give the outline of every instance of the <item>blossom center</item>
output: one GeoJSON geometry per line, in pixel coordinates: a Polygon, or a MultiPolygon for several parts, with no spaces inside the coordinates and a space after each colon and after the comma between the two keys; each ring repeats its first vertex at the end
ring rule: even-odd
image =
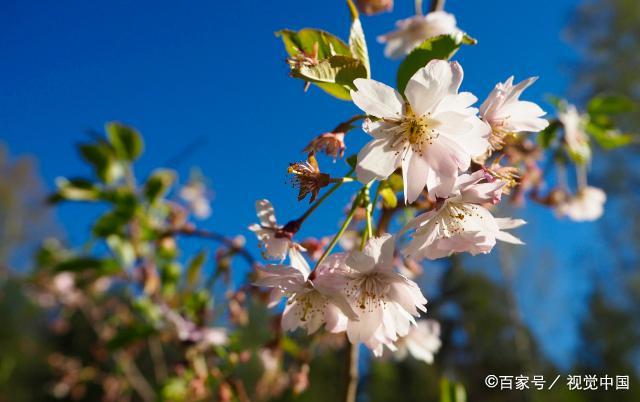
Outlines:
{"type": "Polygon", "coordinates": [[[352,285],[346,291],[347,295],[353,297],[358,308],[366,312],[371,312],[377,308],[378,306],[386,304],[386,296],[388,289],[387,282],[377,274],[367,274],[355,279],[352,285]]]}
{"type": "Polygon", "coordinates": [[[393,144],[394,148],[397,148],[397,153],[401,152],[406,153],[410,146],[412,151],[421,155],[424,153],[425,146],[431,145],[437,139],[439,134],[436,130],[438,122],[431,118],[431,113],[429,112],[425,115],[417,116],[407,103],[405,116],[399,121],[393,132],[395,136],[393,144]]]}
{"type": "Polygon", "coordinates": [[[444,218],[442,221],[442,226],[441,228],[443,237],[448,238],[457,235],[463,234],[466,231],[468,220],[474,217],[482,218],[476,211],[478,207],[473,204],[448,202],[442,213],[444,218]]]}

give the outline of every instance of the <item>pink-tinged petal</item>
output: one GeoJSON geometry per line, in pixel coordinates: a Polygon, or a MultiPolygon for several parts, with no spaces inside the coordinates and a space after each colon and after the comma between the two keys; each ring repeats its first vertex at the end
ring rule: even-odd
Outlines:
{"type": "Polygon", "coordinates": [[[419,196],[427,183],[427,178],[430,168],[424,158],[417,154],[411,151],[410,150],[403,159],[402,163],[404,186],[404,191],[405,203],[410,204],[414,202],[419,196]]]}
{"type": "Polygon", "coordinates": [[[376,262],[375,258],[365,253],[358,250],[353,250],[349,255],[346,261],[347,266],[354,271],[361,273],[366,273],[372,271],[375,267],[376,262]]]}
{"type": "Polygon", "coordinates": [[[395,246],[395,240],[391,234],[386,233],[378,237],[374,237],[368,240],[363,250],[363,253],[371,257],[375,262],[377,269],[390,270],[393,268],[393,258],[395,246]]]}
{"type": "Polygon", "coordinates": [[[385,331],[386,338],[394,340],[397,340],[398,336],[405,336],[409,331],[411,324],[415,324],[415,318],[398,304],[394,301],[387,301],[383,313],[383,327],[385,331]]]}
{"type": "Polygon", "coordinates": [[[362,127],[363,131],[369,134],[374,138],[378,139],[389,138],[388,130],[396,126],[396,123],[392,123],[381,120],[376,121],[366,118],[363,122],[362,127]]]}
{"type": "Polygon", "coordinates": [[[290,240],[288,238],[280,237],[274,237],[272,233],[262,240],[264,244],[265,249],[264,256],[269,259],[284,260],[291,244],[290,240]]]}
{"type": "Polygon", "coordinates": [[[289,253],[290,265],[295,268],[299,270],[303,275],[306,281],[311,271],[310,267],[308,263],[300,251],[294,246],[289,249],[289,253]]]}
{"type": "Polygon", "coordinates": [[[516,131],[536,132],[541,130],[548,126],[548,121],[540,117],[546,114],[538,105],[532,102],[524,101],[517,101],[505,106],[501,113],[508,117],[508,124],[516,131]]]}
{"type": "Polygon", "coordinates": [[[510,229],[519,227],[525,224],[527,222],[521,219],[505,218],[493,218],[500,229],[510,229]]]}
{"type": "Polygon", "coordinates": [[[449,137],[455,137],[460,135],[464,135],[474,128],[472,121],[466,114],[450,110],[445,112],[439,113],[435,117],[439,123],[436,128],[439,134],[449,137]]]}
{"type": "Polygon", "coordinates": [[[461,83],[463,74],[461,66],[456,62],[449,62],[442,60],[432,60],[427,65],[416,72],[409,81],[405,90],[405,94],[415,114],[421,116],[434,111],[440,101],[448,95],[456,93],[461,83]]]}
{"type": "Polygon", "coordinates": [[[471,107],[478,99],[472,94],[468,92],[463,92],[458,94],[449,94],[442,99],[433,113],[433,117],[438,120],[444,120],[438,115],[448,112],[453,112],[464,115],[466,118],[475,115],[479,111],[475,108],[471,107]]]}
{"type": "Polygon", "coordinates": [[[283,312],[281,320],[281,326],[283,331],[293,331],[301,325],[299,317],[303,315],[302,307],[299,303],[294,302],[290,303],[287,303],[283,312]]]}
{"type": "Polygon", "coordinates": [[[428,188],[429,192],[440,198],[446,198],[451,194],[456,179],[458,175],[458,170],[466,170],[469,166],[471,157],[457,142],[451,141],[445,137],[441,137],[427,148],[424,157],[424,158],[436,177],[434,181],[438,183],[434,188],[428,188]]]}
{"type": "Polygon", "coordinates": [[[346,315],[342,312],[340,308],[330,303],[326,306],[325,315],[325,328],[328,332],[333,333],[338,333],[346,331],[349,320],[346,315]]]}
{"type": "Polygon", "coordinates": [[[258,218],[262,226],[272,228],[276,228],[276,219],[274,209],[271,203],[267,199],[264,199],[256,201],[255,206],[258,218]]]}
{"type": "Polygon", "coordinates": [[[359,78],[353,81],[358,91],[351,91],[351,96],[354,103],[367,114],[380,118],[397,119],[401,117],[403,112],[404,102],[401,96],[392,88],[375,80],[359,78]]]}
{"type": "Polygon", "coordinates": [[[403,255],[409,258],[419,258],[423,256],[424,250],[432,245],[439,236],[439,230],[440,226],[437,219],[438,218],[437,211],[430,211],[415,218],[415,224],[419,226],[411,241],[403,251],[403,255]]]}
{"type": "Polygon", "coordinates": [[[273,288],[270,292],[269,294],[268,305],[267,303],[268,308],[272,308],[276,306],[280,303],[280,301],[284,296],[284,294],[281,289],[277,288],[273,288]]]}
{"type": "Polygon", "coordinates": [[[424,312],[426,309],[427,300],[426,300],[416,283],[398,274],[398,278],[390,286],[388,297],[400,305],[405,311],[413,316],[419,317],[418,309],[424,312]]]}
{"type": "Polygon", "coordinates": [[[275,287],[287,292],[297,292],[305,288],[306,277],[296,268],[284,265],[271,265],[264,267],[258,267],[257,270],[260,278],[254,282],[254,286],[275,287]]]}
{"type": "Polygon", "coordinates": [[[510,89],[510,90],[504,102],[509,102],[514,100],[518,100],[523,91],[537,81],[538,77],[531,77],[522,81],[515,86],[511,87],[514,77],[512,76],[505,82],[505,86],[510,89]]]}
{"type": "Polygon", "coordinates": [[[390,139],[375,139],[371,141],[362,148],[358,154],[357,160],[356,173],[359,181],[363,183],[368,183],[375,179],[384,179],[393,173],[398,166],[401,155],[397,154],[391,147],[390,139]]]}
{"type": "Polygon", "coordinates": [[[500,231],[495,234],[496,239],[508,243],[521,245],[525,244],[523,241],[509,233],[504,231],[500,231]]]}
{"type": "Polygon", "coordinates": [[[366,311],[359,315],[359,321],[349,321],[347,329],[347,333],[349,341],[354,344],[360,343],[369,340],[383,323],[383,308],[380,301],[369,305],[366,311]]]}
{"type": "Polygon", "coordinates": [[[486,175],[483,170],[479,170],[469,174],[460,174],[456,180],[455,187],[455,191],[459,191],[457,192],[463,193],[466,189],[482,180],[486,179],[486,175]]]}
{"type": "Polygon", "coordinates": [[[462,201],[477,204],[489,203],[496,204],[500,202],[502,193],[502,188],[507,184],[502,181],[494,181],[494,182],[475,184],[467,187],[462,193],[462,201]]]}

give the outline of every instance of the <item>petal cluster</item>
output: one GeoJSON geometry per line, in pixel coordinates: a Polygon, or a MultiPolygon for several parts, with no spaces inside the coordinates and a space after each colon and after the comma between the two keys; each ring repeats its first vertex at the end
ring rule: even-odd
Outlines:
{"type": "Polygon", "coordinates": [[[493,150],[501,149],[503,145],[506,136],[515,134],[519,132],[537,132],[542,130],[548,126],[548,120],[540,118],[546,114],[536,103],[520,100],[519,98],[523,91],[534,83],[538,77],[531,77],[513,86],[514,77],[510,76],[504,83],[498,83],[488,97],[483,103],[480,108],[480,115],[484,121],[490,125],[492,130],[490,141],[493,150]]]}
{"type": "Polygon", "coordinates": [[[604,211],[604,204],[606,200],[606,194],[602,189],[590,186],[586,186],[578,191],[575,195],[570,196],[557,205],[555,211],[558,216],[565,216],[574,221],[594,221],[601,217],[604,211]]]}
{"type": "Polygon", "coordinates": [[[291,234],[286,231],[283,226],[277,224],[274,208],[268,200],[265,199],[256,201],[256,211],[260,223],[249,226],[249,230],[255,233],[263,249],[263,255],[265,258],[283,261],[288,254],[294,259],[301,259],[300,251],[302,247],[292,241],[291,234]]]}
{"type": "Polygon", "coordinates": [[[504,230],[518,227],[524,224],[523,220],[507,218],[495,218],[483,204],[495,204],[500,201],[502,188],[506,183],[499,181],[487,181],[484,171],[478,171],[470,175],[465,173],[457,179],[452,192],[446,199],[438,200],[438,207],[415,218],[411,225],[416,228],[411,241],[404,251],[407,256],[414,258],[436,259],[448,256],[456,252],[467,252],[473,255],[490,252],[498,240],[516,244],[523,244],[520,240],[504,230]]]}

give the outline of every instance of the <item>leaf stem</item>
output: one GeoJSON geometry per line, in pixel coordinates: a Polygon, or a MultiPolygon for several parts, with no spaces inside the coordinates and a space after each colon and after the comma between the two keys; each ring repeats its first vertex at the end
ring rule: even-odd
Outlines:
{"type": "Polygon", "coordinates": [[[339,230],[333,238],[328,246],[316,263],[314,269],[318,267],[321,263],[331,252],[335,246],[346,230],[357,210],[360,205],[362,196],[362,191],[361,189],[356,198],[353,202],[351,209],[348,214],[345,220],[341,226],[339,230]]]}

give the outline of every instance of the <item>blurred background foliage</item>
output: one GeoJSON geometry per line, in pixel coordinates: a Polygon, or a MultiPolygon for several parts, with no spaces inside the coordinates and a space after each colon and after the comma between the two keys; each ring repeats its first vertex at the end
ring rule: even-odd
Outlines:
{"type": "MultiPolygon", "coordinates": [[[[443,390],[452,385],[442,378],[463,384],[469,401],[478,402],[523,401],[533,402],[640,401],[640,226],[640,171],[637,142],[634,146],[622,148],[605,158],[598,158],[593,170],[594,183],[605,189],[613,201],[607,207],[615,209],[616,220],[603,220],[599,224],[613,256],[611,267],[593,278],[594,285],[587,310],[580,325],[580,344],[568,365],[560,368],[543,354],[516,307],[507,269],[504,276],[487,275],[488,270],[469,269],[469,258],[455,257],[438,274],[440,294],[430,296],[430,315],[443,325],[443,346],[432,366],[411,359],[401,362],[387,360],[364,362],[359,394],[361,401],[445,401],[443,390]],[[497,375],[542,374],[549,380],[559,374],[628,374],[631,378],[629,392],[591,392],[569,391],[562,385],[551,390],[507,392],[487,389],[483,379],[489,372],[497,375]]],[[[96,334],[90,319],[76,312],[71,318],[68,330],[51,331],[50,317],[28,297],[22,281],[7,278],[8,267],[17,267],[19,277],[37,244],[50,235],[61,235],[44,203],[45,191],[38,177],[35,160],[27,158],[12,159],[3,145],[0,149],[0,315],[0,402],[54,401],[55,385],[60,376],[52,367],[78,364],[63,359],[62,354],[75,355],[80,362],[98,361],[116,372],[127,369],[126,362],[116,363],[108,358],[109,351],[96,349],[96,334]]],[[[602,91],[615,91],[640,103],[640,3],[636,0],[590,0],[579,7],[567,31],[567,37],[581,52],[580,63],[572,67],[575,72],[574,92],[576,99],[583,101],[602,91]]],[[[344,352],[331,350],[311,360],[310,387],[299,396],[288,391],[273,400],[327,401],[340,399],[344,385],[335,381],[344,378],[344,352]]],[[[248,324],[237,344],[258,345],[270,339],[270,315],[260,303],[250,303],[248,324]]],[[[232,375],[243,379],[248,389],[260,388],[262,365],[254,358],[232,375]]],[[[97,386],[85,385],[59,393],[63,400],[99,401],[102,394],[97,386]]],[[[161,390],[159,398],[166,400],[181,400],[185,386],[178,377],[150,385],[161,390]]],[[[153,356],[138,355],[139,368],[146,378],[155,378],[153,356]]],[[[640,114],[626,114],[618,126],[632,130],[640,125],[640,114]]],[[[121,317],[133,331],[146,331],[135,317],[121,317]]],[[[196,292],[184,303],[196,306],[207,301],[199,300],[196,292]]],[[[115,172],[95,168],[106,182],[115,172]]],[[[164,349],[170,360],[173,348],[184,347],[175,344],[164,349]]],[[[124,302],[115,293],[113,309],[124,302]]],[[[78,375],[89,377],[96,374],[89,371],[78,375]]],[[[99,229],[109,232],[119,229],[108,227],[99,229]]],[[[510,257],[517,266],[518,255],[510,257]]],[[[113,210],[115,214],[132,212],[113,210]]],[[[296,342],[305,343],[303,336],[296,342]]]]}

